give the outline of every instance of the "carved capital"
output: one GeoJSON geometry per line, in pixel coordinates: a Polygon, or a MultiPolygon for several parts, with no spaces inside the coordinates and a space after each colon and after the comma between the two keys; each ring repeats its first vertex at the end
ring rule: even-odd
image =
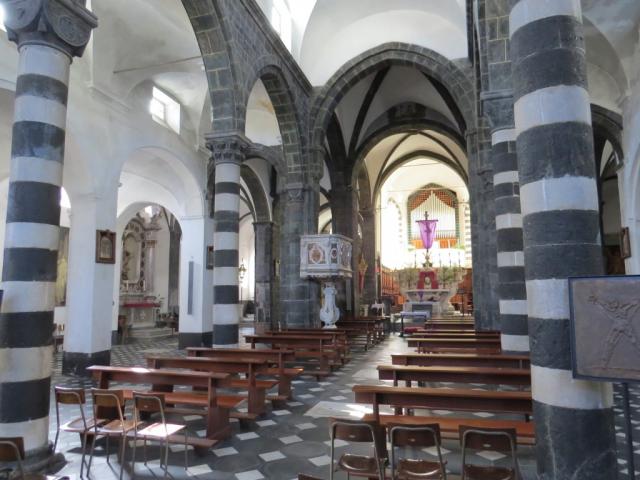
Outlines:
{"type": "Polygon", "coordinates": [[[19,46],[34,44],[47,45],[62,51],[71,57],[82,55],[91,35],[92,30],[97,27],[98,23],[97,17],[86,8],[83,0],[6,0],[4,4],[6,13],[5,25],[7,28],[8,38],[19,46]]]}
{"type": "Polygon", "coordinates": [[[304,202],[305,198],[305,192],[308,188],[304,184],[300,183],[291,183],[286,185],[285,189],[286,195],[286,201],[293,203],[300,203],[304,202]]]}
{"type": "Polygon", "coordinates": [[[240,165],[244,160],[252,142],[242,134],[237,133],[235,134],[210,134],[205,137],[207,147],[212,153],[212,158],[214,165],[222,163],[232,163],[240,165]]]}

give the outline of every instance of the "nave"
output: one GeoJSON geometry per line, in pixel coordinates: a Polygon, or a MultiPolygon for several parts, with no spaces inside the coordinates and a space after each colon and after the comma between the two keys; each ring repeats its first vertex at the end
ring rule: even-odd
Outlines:
{"type": "MultiPolygon", "coordinates": [[[[199,478],[227,480],[274,479],[295,479],[300,472],[319,478],[329,478],[330,441],[328,417],[344,417],[355,419],[370,411],[370,406],[355,404],[352,389],[354,385],[366,385],[391,384],[378,380],[377,365],[391,365],[391,354],[415,353],[415,349],[408,347],[408,341],[393,333],[386,340],[369,350],[354,349],[352,361],[319,381],[311,376],[303,376],[293,381],[293,398],[278,408],[270,408],[254,422],[232,421],[232,434],[201,457],[189,449],[187,473],[183,468],[182,445],[171,445],[169,457],[169,471],[172,479],[199,478]]],[[[138,340],[134,343],[115,346],[112,353],[112,364],[118,366],[146,365],[145,356],[153,355],[172,356],[185,356],[184,350],[179,350],[176,337],[167,339],[138,340]]],[[[63,453],[68,463],[57,474],[76,480],[79,476],[81,449],[77,435],[61,434],[57,451],[63,453]]],[[[120,464],[116,461],[117,443],[111,443],[111,463],[106,463],[104,445],[97,447],[90,478],[104,479],[117,478],[120,464]]],[[[56,353],[54,360],[53,385],[90,389],[95,383],[86,378],[61,375],[61,353],[56,353]]],[[[136,479],[162,478],[163,473],[158,462],[160,451],[157,446],[149,446],[149,467],[144,467],[140,457],[136,464],[136,479]]],[[[443,441],[442,453],[449,472],[459,472],[461,458],[459,441],[452,439],[443,441]]],[[[535,479],[535,457],[532,447],[518,446],[518,460],[524,479],[535,479]]],[[[188,435],[203,437],[207,434],[203,417],[174,415],[170,420],[188,425],[188,435]]],[[[506,456],[495,452],[481,452],[483,455],[473,455],[472,461],[487,465],[504,465],[506,456]]],[[[372,448],[337,441],[336,455],[348,452],[369,454],[372,448]]],[[[640,391],[632,388],[633,422],[636,431],[640,423],[640,391]]],[[[628,479],[622,434],[618,433],[620,479],[628,479]]],[[[616,432],[622,432],[623,424],[620,393],[615,391],[616,432]]],[[[74,406],[62,406],[61,421],[65,422],[78,415],[74,406]]],[[[55,405],[52,393],[50,440],[55,438],[55,405]]],[[[460,412],[437,410],[429,414],[445,417],[461,416],[460,412]]],[[[123,478],[131,478],[131,451],[129,449],[123,478]]],[[[469,418],[491,418],[496,416],[482,411],[468,414],[469,418]]],[[[433,459],[435,452],[432,448],[424,452],[411,452],[423,458],[433,459]]],[[[469,387],[477,390],[496,387],[477,384],[469,387]]],[[[432,384],[442,388],[452,388],[454,384],[432,384]]],[[[87,399],[86,411],[91,412],[91,400],[87,399]]],[[[252,334],[252,329],[244,328],[241,334],[252,334]]],[[[336,479],[347,478],[343,474],[337,473],[336,479]]],[[[416,416],[428,413],[416,410],[416,416]]],[[[640,455],[636,455],[636,461],[640,461],[640,455]]]]}

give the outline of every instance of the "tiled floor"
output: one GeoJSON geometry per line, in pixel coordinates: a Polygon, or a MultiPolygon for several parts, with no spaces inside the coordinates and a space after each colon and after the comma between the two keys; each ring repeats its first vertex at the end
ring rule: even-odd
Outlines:
{"type": "MultiPolygon", "coordinates": [[[[180,446],[172,446],[169,458],[169,472],[174,479],[194,478],[224,480],[294,479],[299,472],[329,479],[330,447],[327,417],[344,415],[355,419],[370,410],[366,406],[353,403],[351,388],[354,384],[378,383],[375,369],[378,364],[390,363],[390,354],[405,350],[405,342],[397,337],[393,337],[367,353],[356,353],[352,361],[333,375],[320,382],[306,376],[294,381],[294,399],[281,408],[273,410],[256,422],[244,426],[234,422],[232,436],[219,444],[205,457],[197,457],[193,451],[189,451],[189,470],[183,470],[184,452],[180,446]]],[[[176,340],[159,340],[114,347],[111,363],[119,365],[144,365],[143,359],[146,354],[177,354],[176,340]]],[[[59,442],[59,450],[69,462],[58,474],[69,475],[71,479],[79,479],[80,449],[78,436],[63,434],[59,442]]],[[[116,445],[113,441],[111,463],[107,464],[103,445],[97,448],[90,478],[101,479],[117,478],[120,463],[115,459],[116,445]]],[[[159,448],[153,447],[148,450],[150,462],[147,467],[142,464],[139,450],[136,465],[136,478],[145,479],[162,477],[158,462],[159,448]]],[[[460,454],[457,442],[445,441],[442,450],[449,472],[459,473],[460,454]]],[[[524,479],[536,479],[533,448],[521,447],[518,453],[524,479]]],[[[92,382],[60,375],[60,353],[56,359],[54,384],[90,387],[92,382]]],[[[204,435],[204,421],[196,416],[173,418],[188,425],[190,435],[204,435]]],[[[499,464],[506,460],[503,455],[493,452],[478,452],[473,461],[499,464]]],[[[436,451],[426,449],[412,454],[432,459],[436,451]]],[[[633,391],[632,402],[635,408],[640,410],[640,392],[633,391]]],[[[55,433],[55,411],[52,404],[51,439],[55,433]]],[[[131,462],[126,461],[124,478],[131,478],[131,462]]],[[[68,408],[63,408],[61,414],[63,420],[75,414],[68,408]]],[[[335,450],[339,454],[345,450],[345,442],[338,442],[335,450]]],[[[618,410],[617,431],[622,432],[622,416],[618,410]]],[[[486,417],[492,415],[479,412],[471,417],[486,417]]],[[[626,462],[620,460],[621,470],[626,474],[626,462]]],[[[435,414],[446,415],[452,412],[438,410],[435,414]]],[[[635,421],[634,430],[640,429],[640,421],[635,421]]],[[[127,450],[127,460],[131,460],[131,451],[127,450]]],[[[336,479],[347,478],[337,474],[336,479]]],[[[472,388],[485,388],[479,384],[472,388]]]]}

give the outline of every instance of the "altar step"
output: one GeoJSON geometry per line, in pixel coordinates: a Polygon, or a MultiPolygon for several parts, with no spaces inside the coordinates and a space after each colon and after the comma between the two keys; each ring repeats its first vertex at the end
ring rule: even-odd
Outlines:
{"type": "Polygon", "coordinates": [[[143,339],[147,340],[149,339],[158,340],[166,338],[170,338],[173,334],[172,328],[165,328],[151,326],[147,327],[144,327],[135,327],[130,330],[129,335],[129,339],[143,339]]]}

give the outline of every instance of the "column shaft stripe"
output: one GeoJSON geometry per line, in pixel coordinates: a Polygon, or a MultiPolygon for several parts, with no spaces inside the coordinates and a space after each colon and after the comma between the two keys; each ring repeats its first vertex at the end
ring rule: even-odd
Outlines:
{"type": "Polygon", "coordinates": [[[32,182],[45,183],[58,186],[62,186],[63,174],[63,167],[62,163],[36,157],[13,157],[11,160],[11,182],[32,182]]]}
{"type": "Polygon", "coordinates": [[[216,325],[236,324],[238,323],[240,306],[237,304],[214,304],[213,308],[214,318],[214,330],[216,325]]]}
{"type": "Polygon", "coordinates": [[[59,226],[37,223],[6,223],[5,238],[4,248],[38,248],[52,250],[58,250],[59,246],[59,226]]]}
{"type": "Polygon", "coordinates": [[[521,184],[520,191],[522,214],[527,215],[538,212],[561,210],[589,210],[598,211],[598,202],[597,187],[593,178],[567,176],[559,178],[548,178],[525,184],[521,184]]]}
{"type": "Polygon", "coordinates": [[[0,423],[0,431],[4,437],[23,437],[25,450],[28,457],[30,451],[42,448],[43,445],[48,445],[49,429],[49,419],[47,415],[46,417],[20,422],[4,423],[0,423]]]}
{"type": "Polygon", "coordinates": [[[521,251],[499,251],[498,254],[498,268],[503,267],[524,266],[524,253],[521,251]]]}
{"type": "Polygon", "coordinates": [[[512,7],[510,18],[510,35],[512,36],[522,27],[528,24],[541,20],[558,16],[570,16],[580,19],[582,18],[580,6],[572,0],[521,0],[512,7]]]}
{"type": "Polygon", "coordinates": [[[532,346],[531,363],[542,367],[566,370],[571,370],[572,366],[571,351],[571,342],[570,323],[568,319],[555,319],[553,320],[530,317],[528,324],[529,331],[532,338],[532,345],[535,343],[535,348],[532,346]]]}
{"type": "Polygon", "coordinates": [[[60,207],[59,203],[60,195],[60,189],[58,186],[39,182],[10,182],[9,187],[9,198],[6,222],[9,223],[14,222],[39,223],[53,225],[58,225],[60,217],[60,207]]]}
{"type": "Polygon", "coordinates": [[[217,269],[219,268],[234,267],[237,269],[239,265],[239,255],[238,250],[214,250],[214,268],[217,269]]]}
{"type": "Polygon", "coordinates": [[[508,315],[523,315],[527,313],[527,300],[502,300],[502,298],[499,302],[500,313],[508,315]]]}
{"type": "Polygon", "coordinates": [[[534,280],[527,278],[526,285],[528,304],[528,316],[543,319],[569,319],[568,279],[554,279],[534,280]]]}
{"type": "Polygon", "coordinates": [[[216,323],[213,328],[213,341],[214,345],[221,346],[225,346],[229,347],[238,344],[239,336],[239,327],[237,323],[231,324],[220,324],[216,323]]]}
{"type": "Polygon", "coordinates": [[[507,213],[507,214],[496,215],[496,230],[513,229],[522,229],[522,215],[519,213],[507,213]]]}
{"type": "Polygon", "coordinates": [[[65,130],[66,126],[66,105],[57,101],[30,95],[23,95],[15,98],[15,107],[14,122],[39,122],[52,125],[60,129],[65,130]]]}
{"type": "Polygon", "coordinates": [[[216,305],[225,304],[229,305],[232,304],[239,304],[239,288],[237,284],[233,285],[214,285],[214,302],[216,305]]]}
{"type": "Polygon", "coordinates": [[[528,352],[530,348],[529,341],[529,336],[527,335],[525,330],[522,335],[501,334],[501,347],[503,351],[518,352],[528,352]]]}
{"type": "Polygon", "coordinates": [[[503,171],[505,172],[496,173],[494,176],[494,185],[506,183],[518,183],[519,181],[518,171],[503,171]]]}
{"type": "Polygon", "coordinates": [[[508,314],[501,314],[501,333],[507,335],[525,335],[529,332],[528,323],[528,318],[526,314],[522,315],[508,314]]]}
{"type": "Polygon", "coordinates": [[[591,114],[588,91],[584,87],[576,86],[559,85],[537,90],[525,95],[517,100],[514,105],[514,115],[516,119],[517,130],[519,135],[535,127],[557,123],[575,122],[587,124],[591,123],[591,114]]]}
{"type": "Polygon", "coordinates": [[[53,48],[42,45],[24,45],[20,50],[18,72],[21,74],[36,74],[52,78],[59,81],[65,85],[69,85],[69,67],[71,62],[70,58],[63,53],[53,48]]]}
{"type": "Polygon", "coordinates": [[[215,230],[213,235],[214,241],[214,258],[215,256],[215,252],[220,251],[228,250],[229,251],[237,251],[239,244],[239,237],[238,233],[232,232],[217,232],[215,230]]]}
{"type": "Polygon", "coordinates": [[[0,369],[0,383],[13,382],[22,382],[36,380],[41,380],[52,375],[52,365],[53,345],[28,348],[18,348],[0,349],[0,365],[2,365],[2,369],[0,369]]]}
{"type": "Polygon", "coordinates": [[[239,183],[233,182],[217,182],[214,187],[214,191],[216,195],[221,194],[231,194],[240,195],[240,187],[239,183]]]}
{"type": "Polygon", "coordinates": [[[23,74],[18,76],[16,84],[16,90],[15,94],[17,98],[23,95],[29,95],[59,102],[61,104],[66,105],[68,98],[68,86],[52,77],[35,74],[23,74]]]}
{"type": "Polygon", "coordinates": [[[499,215],[508,213],[519,212],[520,210],[520,196],[513,196],[511,197],[501,197],[495,198],[495,211],[496,215],[499,215]]]}
{"type": "MultiPolygon", "coordinates": [[[[494,184],[494,196],[498,199],[505,197],[519,197],[520,193],[520,189],[519,182],[512,183],[506,183],[494,184]]],[[[516,213],[520,213],[519,205],[513,205],[518,207],[516,213]]]]}
{"type": "Polygon", "coordinates": [[[235,183],[239,185],[241,176],[240,169],[240,164],[233,162],[228,162],[222,163],[216,162],[215,171],[215,175],[216,183],[223,183],[228,182],[235,183]]]}
{"type": "Polygon", "coordinates": [[[517,137],[515,128],[511,128],[507,129],[503,129],[494,131],[491,135],[492,142],[492,146],[496,146],[497,144],[511,142],[515,142],[517,137]]]}
{"type": "Polygon", "coordinates": [[[522,229],[518,228],[513,228],[511,229],[502,229],[496,231],[497,235],[497,244],[499,247],[499,251],[523,251],[523,236],[522,229]]]}
{"type": "Polygon", "coordinates": [[[559,407],[575,409],[604,409],[613,407],[613,393],[611,384],[604,382],[593,382],[573,379],[572,372],[568,370],[547,368],[531,364],[532,390],[533,399],[544,404],[559,407]],[[540,387],[536,388],[539,383],[540,387]]]}
{"type": "Polygon", "coordinates": [[[49,401],[51,377],[41,379],[21,382],[12,382],[0,383],[0,423],[7,423],[20,422],[47,417],[50,409],[49,401]]]}
{"type": "Polygon", "coordinates": [[[63,163],[64,158],[65,130],[50,124],[36,121],[21,121],[13,124],[12,149],[11,153],[12,157],[35,157],[58,162],[63,163]]]}
{"type": "Polygon", "coordinates": [[[48,311],[26,312],[4,313],[0,313],[0,348],[27,348],[51,345],[53,341],[54,311],[48,311]]]}
{"type": "Polygon", "coordinates": [[[58,252],[53,250],[30,248],[4,248],[4,267],[2,273],[2,282],[9,281],[20,282],[25,281],[48,282],[56,282],[57,276],[57,266],[58,252]]]}
{"type": "Polygon", "coordinates": [[[552,210],[526,215],[524,223],[527,232],[529,247],[556,245],[599,244],[600,233],[599,212],[594,210],[552,210]]]}
{"type": "MultiPolygon", "coordinates": [[[[3,302],[1,307],[3,313],[40,312],[53,311],[55,303],[55,282],[3,282],[2,287],[4,290],[3,302]]],[[[51,335],[52,331],[47,333],[51,335]]]]}
{"type": "Polygon", "coordinates": [[[237,281],[238,277],[238,266],[228,266],[226,267],[214,267],[214,285],[235,285],[237,281]]]}
{"type": "Polygon", "coordinates": [[[592,244],[578,244],[527,246],[525,250],[525,263],[527,271],[527,279],[536,280],[566,278],[570,276],[587,276],[597,272],[601,272],[603,264],[602,251],[599,241],[592,244]],[[580,263],[574,264],[574,259],[579,259],[580,263]]]}
{"type": "Polygon", "coordinates": [[[239,212],[240,208],[240,196],[236,194],[222,193],[218,193],[217,190],[214,199],[216,211],[217,212],[227,211],[232,212],[239,212]]]}

